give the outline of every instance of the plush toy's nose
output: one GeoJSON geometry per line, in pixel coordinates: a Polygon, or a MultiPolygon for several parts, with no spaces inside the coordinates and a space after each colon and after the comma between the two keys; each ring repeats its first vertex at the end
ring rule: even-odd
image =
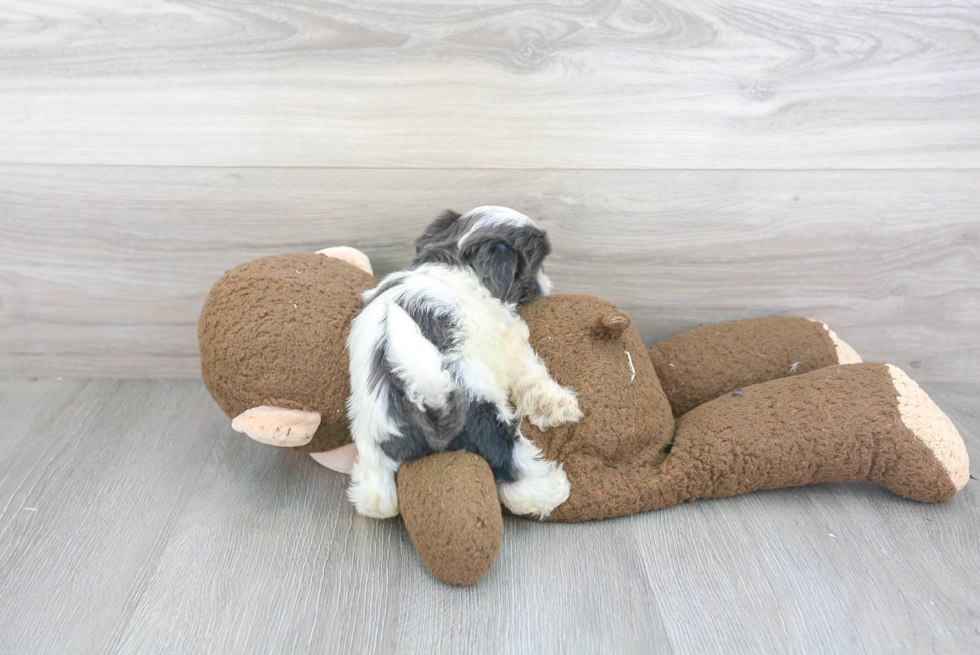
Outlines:
{"type": "Polygon", "coordinates": [[[592,332],[601,338],[615,340],[620,338],[625,330],[630,326],[631,320],[629,316],[623,312],[614,309],[607,312],[598,318],[592,326],[592,332]]]}

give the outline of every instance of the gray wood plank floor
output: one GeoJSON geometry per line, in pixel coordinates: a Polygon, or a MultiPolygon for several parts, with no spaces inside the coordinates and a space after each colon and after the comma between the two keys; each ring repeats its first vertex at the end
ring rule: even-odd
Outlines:
{"type": "MultiPolygon", "coordinates": [[[[974,481],[952,501],[934,506],[908,502],[870,484],[820,485],[689,504],[654,513],[588,524],[554,525],[507,518],[500,557],[488,577],[472,588],[451,588],[436,581],[423,569],[399,520],[380,522],[356,516],[344,498],[345,477],[323,469],[306,457],[262,446],[234,434],[198,380],[1,379],[0,386],[0,653],[631,653],[974,653],[980,651],[980,489],[974,481]]],[[[958,426],[975,458],[980,450],[980,385],[924,384],[958,426]]]]}

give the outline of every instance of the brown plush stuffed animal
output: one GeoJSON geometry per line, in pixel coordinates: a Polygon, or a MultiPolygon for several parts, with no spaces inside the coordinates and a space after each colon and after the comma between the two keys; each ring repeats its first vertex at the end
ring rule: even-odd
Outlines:
{"type": "MultiPolygon", "coordinates": [[[[584,419],[542,432],[525,421],[523,433],[563,467],[571,483],[571,495],[547,520],[578,522],[664,508],[681,502],[819,482],[871,480],[907,498],[930,503],[951,498],[969,478],[968,457],[962,439],[949,419],[903,371],[886,364],[865,364],[822,323],[796,318],[752,319],[699,328],[646,348],[626,314],[594,296],[546,296],[519,309],[531,332],[531,342],[555,380],[576,390],[584,419]]],[[[231,270],[213,286],[198,323],[203,378],[211,394],[238,430],[259,441],[311,454],[330,468],[347,471],[356,453],[347,431],[348,361],[345,340],[363,291],[377,284],[366,257],[354,249],[340,248],[317,254],[292,254],[258,259],[231,270]]],[[[478,455],[459,451],[431,456],[402,465],[398,475],[399,508],[421,559],[436,577],[451,584],[471,585],[483,577],[495,561],[502,534],[502,518],[492,471],[478,455]]]]}

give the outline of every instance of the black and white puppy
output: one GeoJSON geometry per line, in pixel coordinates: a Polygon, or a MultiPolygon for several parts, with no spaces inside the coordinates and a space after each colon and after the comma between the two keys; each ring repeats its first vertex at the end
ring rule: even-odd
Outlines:
{"type": "Polygon", "coordinates": [[[582,418],[574,392],[555,383],[528,342],[528,325],[516,314],[515,306],[549,293],[551,285],[541,266],[551,247],[546,235],[529,217],[505,207],[483,206],[461,215],[449,211],[430,225],[416,242],[417,256],[408,269],[390,275],[363,296],[364,307],[353,323],[347,343],[350,357],[351,395],[347,405],[357,456],[352,468],[349,497],[360,514],[381,519],[398,514],[395,474],[402,463],[436,452],[464,449],[483,456],[494,472],[501,502],[515,514],[544,517],[569,497],[570,485],[561,467],[544,459],[540,450],[519,432],[524,415],[540,430],[582,418]]]}

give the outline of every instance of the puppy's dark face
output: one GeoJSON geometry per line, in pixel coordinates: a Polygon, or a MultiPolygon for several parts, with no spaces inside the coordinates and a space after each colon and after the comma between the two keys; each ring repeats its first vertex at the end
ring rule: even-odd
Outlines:
{"type": "Polygon", "coordinates": [[[448,211],[428,227],[416,243],[417,255],[413,268],[423,263],[438,263],[468,266],[473,269],[491,294],[505,303],[526,303],[548,293],[550,284],[542,271],[543,260],[550,252],[550,244],[546,234],[524,215],[505,207],[480,207],[462,215],[448,211]]]}

